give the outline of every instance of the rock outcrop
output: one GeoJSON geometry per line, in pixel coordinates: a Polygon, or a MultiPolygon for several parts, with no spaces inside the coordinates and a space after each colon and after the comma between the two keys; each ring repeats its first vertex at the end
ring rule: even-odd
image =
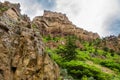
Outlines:
{"type": "MultiPolygon", "coordinates": [[[[38,16],[33,19],[33,25],[34,23],[36,27],[39,28],[41,34],[44,35],[48,35],[52,37],[54,37],[58,36],[62,37],[70,35],[74,35],[78,37],[79,39],[90,42],[93,41],[97,40],[95,39],[100,39],[101,41],[95,46],[101,49],[105,48],[105,47],[109,49],[109,50],[113,52],[118,52],[116,53],[120,54],[120,34],[118,37],[114,36],[104,37],[106,38],[101,39],[97,33],[95,33],[89,32],[81,28],[79,28],[72,24],[72,22],[70,22],[66,15],[61,13],[54,12],[48,11],[44,11],[44,12],[43,16],[38,16]]],[[[56,44],[58,43],[53,43],[51,42],[50,44],[48,43],[47,42],[48,46],[52,46],[52,48],[56,47],[56,44]]],[[[80,49],[82,46],[80,42],[76,44],[79,46],[80,49]]]]}
{"type": "Polygon", "coordinates": [[[117,52],[116,53],[120,54],[120,37],[118,36],[119,37],[112,35],[107,37],[106,37],[102,39],[102,40],[97,46],[101,47],[102,48],[108,48],[111,53],[117,52]]]}
{"type": "Polygon", "coordinates": [[[85,30],[84,30],[81,28],[79,28],[72,24],[73,23],[69,21],[65,14],[59,13],[48,11],[44,11],[44,15],[43,16],[39,16],[34,18],[33,23],[37,25],[38,26],[42,26],[40,27],[41,33],[41,34],[45,35],[56,36],[61,36],[74,35],[78,37],[79,38],[86,40],[93,40],[99,38],[100,38],[98,34],[96,33],[89,32],[85,30]]]}
{"type": "Polygon", "coordinates": [[[20,12],[20,8],[19,10],[20,5],[18,4],[12,4],[8,2],[3,2],[5,3],[0,3],[0,9],[7,7],[8,8],[3,11],[1,10],[0,19],[0,80],[57,80],[59,76],[59,68],[57,64],[46,54],[44,48],[44,44],[42,41],[41,35],[39,31],[36,27],[36,29],[32,27],[32,23],[31,23],[29,18],[25,15],[21,15],[20,12]]]}

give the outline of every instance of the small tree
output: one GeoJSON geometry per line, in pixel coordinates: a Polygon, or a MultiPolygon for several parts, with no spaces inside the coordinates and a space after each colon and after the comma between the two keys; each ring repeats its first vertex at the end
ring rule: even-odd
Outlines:
{"type": "Polygon", "coordinates": [[[76,50],[77,47],[75,43],[76,39],[76,37],[74,36],[67,36],[66,41],[66,45],[64,46],[62,46],[62,49],[61,47],[57,49],[59,50],[56,50],[58,54],[62,54],[61,55],[64,59],[69,61],[73,59],[75,59],[77,53],[76,50]]]}
{"type": "Polygon", "coordinates": [[[77,47],[75,43],[76,39],[75,36],[68,36],[66,40],[66,43],[64,53],[64,58],[68,60],[71,60],[75,58],[76,56],[76,52],[77,54],[76,49],[77,47]]]}
{"type": "Polygon", "coordinates": [[[108,47],[104,47],[103,50],[107,52],[109,51],[109,48],[108,47]]]}

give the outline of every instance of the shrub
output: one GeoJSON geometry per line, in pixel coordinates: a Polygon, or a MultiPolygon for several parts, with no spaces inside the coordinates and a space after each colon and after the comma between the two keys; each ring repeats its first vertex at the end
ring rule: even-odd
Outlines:
{"type": "Polygon", "coordinates": [[[66,45],[61,47],[60,49],[60,46],[56,52],[57,52],[57,53],[62,55],[63,58],[69,61],[76,58],[76,54],[77,54],[76,50],[77,46],[75,44],[75,40],[74,36],[68,36],[66,40],[66,45]]]}
{"type": "Polygon", "coordinates": [[[109,48],[108,47],[104,47],[103,50],[107,52],[109,51],[109,48]]]}
{"type": "Polygon", "coordinates": [[[108,74],[101,72],[101,70],[100,69],[95,67],[96,66],[91,66],[87,64],[84,63],[86,62],[73,60],[72,61],[64,63],[65,67],[67,68],[69,73],[70,73],[70,75],[74,76],[75,79],[78,79],[79,77],[79,79],[86,75],[88,77],[94,77],[94,79],[99,80],[107,80],[111,78],[112,77],[108,74]]]}
{"type": "Polygon", "coordinates": [[[115,61],[109,60],[104,60],[106,61],[102,61],[100,64],[110,68],[114,70],[114,69],[118,69],[120,72],[120,64],[113,62],[115,61]]]}

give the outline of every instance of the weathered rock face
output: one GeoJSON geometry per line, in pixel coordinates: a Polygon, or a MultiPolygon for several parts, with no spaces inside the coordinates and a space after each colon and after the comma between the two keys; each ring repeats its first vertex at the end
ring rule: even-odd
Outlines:
{"type": "Polygon", "coordinates": [[[105,37],[101,42],[99,45],[96,45],[102,47],[102,48],[106,47],[106,48],[110,49],[110,50],[112,53],[115,52],[119,54],[120,54],[120,37],[118,36],[119,37],[115,36],[108,36],[110,37],[105,37]]]}
{"type": "Polygon", "coordinates": [[[44,45],[42,41],[40,31],[32,27],[32,24],[27,16],[22,16],[20,13],[19,4],[12,4],[8,2],[4,2],[6,3],[0,3],[0,5],[6,5],[7,9],[0,15],[0,80],[57,80],[59,76],[59,68],[55,62],[51,60],[49,56],[45,53],[44,49],[44,45]]]}
{"type": "Polygon", "coordinates": [[[41,16],[34,18],[33,23],[37,25],[37,26],[41,26],[40,29],[42,34],[44,35],[48,35],[50,34],[52,36],[60,36],[58,35],[62,36],[71,35],[76,35],[76,36],[85,40],[92,40],[98,38],[100,38],[98,34],[96,33],[89,32],[85,30],[81,29],[83,28],[78,28],[69,21],[65,14],[57,13],[56,12],[44,11],[44,15],[42,16],[41,16]]]}
{"type": "MultiPolygon", "coordinates": [[[[49,35],[55,37],[53,36],[58,36],[62,37],[70,35],[74,35],[81,39],[82,40],[89,41],[93,41],[97,39],[97,38],[100,39],[99,35],[96,33],[89,32],[85,30],[84,30],[81,28],[79,28],[72,24],[66,16],[67,15],[59,13],[48,11],[44,11],[44,12],[43,16],[39,16],[34,18],[33,22],[36,26],[37,27],[39,28],[41,34],[44,35],[49,35]]],[[[101,49],[105,48],[106,46],[111,51],[118,52],[116,53],[120,54],[120,35],[117,37],[114,36],[106,37],[103,39],[102,38],[100,43],[95,46],[97,46],[101,49]]],[[[53,48],[57,46],[56,44],[58,43],[54,43],[50,42],[52,43],[47,43],[47,45],[53,48]]],[[[76,44],[80,47],[78,48],[82,48],[82,45],[79,43],[76,44]]]]}

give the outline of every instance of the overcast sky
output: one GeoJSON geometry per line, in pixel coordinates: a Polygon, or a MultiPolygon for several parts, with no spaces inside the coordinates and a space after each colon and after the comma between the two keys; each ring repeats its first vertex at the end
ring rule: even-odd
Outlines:
{"type": "MultiPolygon", "coordinates": [[[[100,35],[103,36],[114,35],[118,35],[120,32],[120,0],[6,0],[14,3],[18,3],[18,1],[21,5],[21,9],[23,14],[28,14],[28,16],[32,19],[36,16],[40,16],[42,15],[44,10],[49,10],[59,12],[65,13],[73,23],[79,27],[84,28],[84,29],[89,31],[96,32],[100,35]]],[[[1,1],[6,1],[4,0],[0,0],[1,1]]]]}

